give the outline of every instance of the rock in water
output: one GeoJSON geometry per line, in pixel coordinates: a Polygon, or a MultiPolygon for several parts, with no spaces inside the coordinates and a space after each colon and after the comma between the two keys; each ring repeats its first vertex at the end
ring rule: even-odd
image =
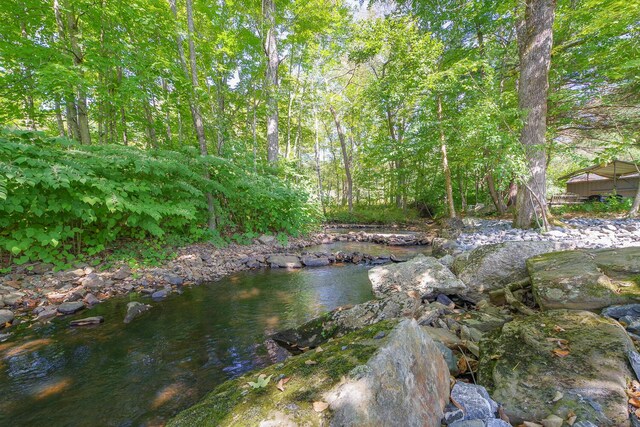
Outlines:
{"type": "Polygon", "coordinates": [[[309,267],[326,266],[330,264],[330,262],[328,258],[323,256],[319,257],[313,256],[303,256],[301,260],[303,265],[309,267]]]}
{"type": "Polygon", "coordinates": [[[269,263],[272,268],[301,268],[302,266],[300,260],[297,256],[291,255],[272,255],[267,258],[267,263],[269,263]]]}
{"type": "Polygon", "coordinates": [[[15,316],[14,317],[14,313],[10,310],[6,310],[2,309],[4,310],[0,310],[0,328],[4,327],[6,323],[9,323],[13,321],[15,316]]]}
{"type": "Polygon", "coordinates": [[[151,308],[151,305],[143,304],[139,302],[129,302],[127,305],[127,310],[126,315],[124,319],[125,324],[129,323],[135,318],[139,316],[151,308]]]}
{"type": "MultiPolygon", "coordinates": [[[[625,280],[620,276],[611,278],[603,273],[594,259],[594,255],[584,251],[566,251],[549,253],[537,256],[527,260],[527,266],[532,282],[533,293],[537,303],[544,309],[564,308],[577,309],[598,309],[612,305],[640,299],[640,289],[637,284],[625,280]]],[[[615,267],[618,271],[626,269],[622,258],[615,267]]]]}
{"type": "Polygon", "coordinates": [[[96,316],[94,317],[90,317],[71,321],[69,325],[73,327],[84,326],[99,324],[103,322],[104,322],[104,318],[101,316],[96,316]]]}
{"type": "Polygon", "coordinates": [[[314,319],[298,327],[278,332],[271,337],[277,344],[294,354],[300,354],[302,348],[315,348],[330,338],[349,332],[383,321],[407,316],[412,317],[421,307],[420,300],[409,296],[403,293],[395,293],[391,297],[380,300],[373,300],[348,308],[340,307],[320,317],[314,319]]]}
{"type": "Polygon", "coordinates": [[[81,310],[85,307],[83,302],[81,301],[76,301],[72,302],[65,302],[58,306],[57,311],[62,314],[72,314],[81,310]]]}
{"type": "Polygon", "coordinates": [[[522,280],[528,277],[525,261],[530,257],[560,249],[558,245],[551,242],[514,241],[477,247],[469,253],[458,256],[454,261],[452,271],[469,287],[467,295],[474,300],[482,300],[482,294],[501,288],[511,283],[522,280]]]}
{"type": "Polygon", "coordinates": [[[422,296],[440,293],[449,294],[459,294],[464,292],[466,287],[452,272],[435,258],[419,255],[406,262],[375,267],[369,270],[368,274],[375,295],[380,298],[388,296],[393,293],[415,291],[422,296]]]}
{"type": "Polygon", "coordinates": [[[633,344],[622,327],[614,321],[586,311],[554,310],[515,320],[504,325],[500,334],[494,339],[484,339],[480,344],[479,383],[487,388],[495,400],[503,404],[506,413],[514,424],[524,421],[542,420],[553,414],[565,419],[573,411],[579,421],[589,421],[601,427],[615,427],[629,426],[626,389],[628,380],[634,377],[627,360],[627,353],[633,349],[633,344]]]}
{"type": "Polygon", "coordinates": [[[439,349],[428,335],[420,328],[415,320],[403,320],[391,334],[387,342],[369,361],[360,378],[350,380],[328,393],[327,399],[334,414],[330,426],[427,426],[439,427],[444,408],[449,399],[449,371],[439,349]]]}

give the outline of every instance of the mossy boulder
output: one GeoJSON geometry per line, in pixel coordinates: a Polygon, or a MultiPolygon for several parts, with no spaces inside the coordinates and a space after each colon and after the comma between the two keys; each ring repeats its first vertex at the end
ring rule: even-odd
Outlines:
{"type": "MultiPolygon", "coordinates": [[[[374,378],[372,384],[381,387],[385,383],[390,388],[374,390],[374,395],[380,398],[367,407],[370,414],[381,414],[375,402],[388,402],[387,409],[392,415],[406,412],[400,420],[409,419],[430,410],[433,418],[439,422],[445,402],[448,398],[449,376],[444,360],[427,334],[412,320],[404,320],[398,332],[393,329],[399,324],[395,321],[384,321],[323,344],[322,350],[316,349],[290,358],[286,361],[226,382],[216,388],[198,404],[182,412],[169,422],[170,426],[214,425],[219,426],[318,426],[339,425],[331,420],[345,413],[346,397],[357,398],[340,387],[374,378]],[[266,387],[255,389],[247,384],[255,381],[261,374],[271,379],[266,387]],[[332,407],[317,412],[318,407],[314,408],[314,402],[332,402],[332,407]],[[281,391],[277,386],[280,378],[288,378],[281,391]],[[431,398],[423,394],[434,392],[431,398]]],[[[437,424],[421,423],[428,426],[437,424]]]]}
{"type": "Polygon", "coordinates": [[[506,323],[502,329],[480,343],[479,383],[488,389],[494,399],[502,403],[512,422],[533,421],[539,422],[551,414],[566,419],[574,412],[578,421],[589,421],[599,426],[613,426],[620,427],[629,425],[626,390],[628,382],[634,378],[627,360],[627,352],[632,349],[633,345],[627,334],[617,322],[586,311],[562,310],[552,310],[506,323]]]}
{"type": "Polygon", "coordinates": [[[527,267],[532,283],[533,294],[536,301],[542,309],[552,309],[561,308],[594,310],[616,304],[622,304],[640,300],[640,286],[628,275],[632,274],[638,261],[630,257],[620,256],[611,251],[598,252],[576,251],[565,251],[548,253],[531,258],[527,261],[527,267]],[[615,273],[615,277],[609,277],[601,270],[600,266],[607,266],[607,271],[615,273]]]}
{"type": "Polygon", "coordinates": [[[298,354],[307,349],[314,348],[331,338],[345,334],[382,321],[404,317],[414,317],[422,306],[420,299],[412,297],[404,293],[396,293],[387,298],[370,301],[350,307],[341,307],[297,327],[278,332],[271,337],[277,344],[294,354],[298,354]]]}
{"type": "Polygon", "coordinates": [[[452,268],[453,272],[467,285],[467,297],[475,301],[483,299],[485,294],[493,290],[499,289],[507,285],[527,278],[527,270],[525,262],[528,258],[544,253],[554,251],[559,249],[556,243],[536,241],[514,241],[482,246],[475,249],[468,253],[459,255],[454,261],[452,268]]]}
{"type": "Polygon", "coordinates": [[[633,278],[637,280],[640,273],[640,247],[627,247],[629,248],[608,249],[592,251],[593,259],[597,266],[607,275],[614,279],[618,278],[625,279],[633,278]]]}

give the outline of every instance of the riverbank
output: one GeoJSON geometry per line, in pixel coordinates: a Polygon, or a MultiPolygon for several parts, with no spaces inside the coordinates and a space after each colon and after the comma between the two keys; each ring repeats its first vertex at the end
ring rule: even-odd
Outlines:
{"type": "Polygon", "coordinates": [[[382,234],[361,232],[340,233],[328,231],[301,238],[289,238],[285,244],[280,243],[274,236],[264,235],[249,245],[231,244],[223,248],[205,243],[191,245],[177,249],[175,258],[167,262],[162,268],[152,267],[133,269],[124,264],[100,270],[85,264],[78,264],[75,269],[54,272],[53,265],[43,263],[13,267],[12,271],[0,278],[0,307],[2,314],[3,325],[11,324],[15,326],[24,321],[46,321],[57,316],[72,314],[111,298],[136,292],[160,301],[171,293],[179,292],[182,287],[216,281],[230,274],[248,270],[264,268],[297,268],[327,265],[335,263],[364,263],[377,264],[394,261],[391,256],[369,255],[357,252],[344,252],[332,253],[325,251],[305,252],[303,248],[320,245],[329,245],[335,242],[368,242],[391,246],[429,245],[432,237],[426,233],[403,235],[391,233],[382,234]]]}

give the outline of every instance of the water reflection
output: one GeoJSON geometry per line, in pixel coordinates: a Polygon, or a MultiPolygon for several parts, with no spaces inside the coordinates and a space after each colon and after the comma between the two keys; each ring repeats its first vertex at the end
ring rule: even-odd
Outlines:
{"type": "Polygon", "coordinates": [[[265,336],[277,330],[302,323],[323,312],[341,305],[358,303],[372,298],[366,267],[361,266],[311,268],[293,272],[278,270],[238,274],[216,283],[185,290],[183,295],[170,297],[130,324],[122,323],[128,298],[114,299],[78,315],[54,321],[0,346],[0,387],[4,394],[0,402],[0,425],[15,426],[156,425],[183,408],[194,403],[213,387],[227,379],[274,362],[282,357],[281,349],[264,343],[265,336]],[[96,315],[104,316],[106,323],[84,328],[68,328],[69,320],[96,315]]]}

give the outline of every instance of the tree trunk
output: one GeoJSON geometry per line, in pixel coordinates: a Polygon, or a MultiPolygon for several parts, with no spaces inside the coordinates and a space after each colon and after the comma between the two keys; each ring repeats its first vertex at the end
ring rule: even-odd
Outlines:
{"type": "MultiPolygon", "coordinates": [[[[66,12],[67,24],[67,33],[70,47],[73,57],[73,63],[81,78],[84,78],[84,73],[82,67],[84,56],[83,52],[78,40],[78,20],[73,11],[69,10],[66,12]]],[[[77,121],[79,132],[80,142],[87,145],[91,144],[91,139],[88,118],[88,114],[87,97],[85,89],[81,83],[77,88],[77,121]]]]}
{"type": "Polygon", "coordinates": [[[346,140],[344,132],[337,114],[333,106],[330,105],[330,110],[333,116],[340,142],[344,166],[346,179],[346,191],[342,194],[346,196],[348,205],[349,212],[353,212],[353,186],[350,167],[350,163],[347,151],[346,140]]]}
{"type": "Polygon", "coordinates": [[[120,115],[122,128],[122,133],[123,143],[126,147],[127,146],[129,142],[128,137],[128,132],[126,119],[125,108],[121,107],[120,111],[120,115]]]}
{"type": "MultiPolygon", "coordinates": [[[[191,81],[190,106],[194,125],[201,155],[208,156],[203,120],[198,102],[197,91],[198,85],[197,64],[195,46],[193,35],[195,33],[194,26],[192,4],[192,0],[186,0],[188,30],[187,34],[189,49],[189,60],[191,68],[191,72],[189,72],[184,51],[182,44],[182,38],[179,32],[176,33],[176,41],[181,64],[185,77],[191,81]]],[[[208,226],[211,231],[216,230],[216,219],[214,202],[212,193],[206,193],[207,204],[209,216],[208,221],[208,226]]],[[[177,25],[178,19],[176,0],[168,0],[177,25]]],[[[204,176],[206,179],[210,179],[209,171],[205,167],[204,176]]]]}
{"type": "Polygon", "coordinates": [[[56,100],[54,104],[54,106],[58,131],[60,137],[66,137],[66,134],[61,109],[60,101],[56,100]]]}
{"type": "Polygon", "coordinates": [[[549,87],[548,78],[551,60],[551,53],[553,33],[552,29],[554,18],[555,0],[526,0],[524,15],[516,25],[519,51],[520,71],[518,90],[519,107],[525,115],[520,141],[523,146],[530,175],[525,178],[519,188],[514,226],[518,228],[530,228],[538,217],[542,217],[543,223],[547,222],[548,212],[546,201],[546,168],[545,141],[548,91],[549,87]]]}
{"type": "Polygon", "coordinates": [[[320,162],[319,137],[318,124],[317,112],[315,104],[313,109],[314,123],[314,138],[315,136],[314,145],[315,163],[315,167],[317,178],[317,184],[318,198],[322,208],[323,214],[327,214],[325,208],[323,201],[323,195],[322,182],[320,162]]]}
{"type": "Polygon", "coordinates": [[[447,149],[445,136],[443,122],[443,117],[441,96],[438,96],[438,115],[440,134],[443,170],[445,181],[445,193],[449,218],[455,218],[456,216],[453,195],[451,171],[448,162],[447,149]]]}
{"type": "Polygon", "coordinates": [[[267,122],[267,159],[269,163],[274,163],[278,161],[279,148],[278,123],[278,70],[279,62],[276,37],[275,0],[263,0],[262,5],[264,21],[268,27],[264,43],[264,49],[267,60],[265,87],[267,122]]]}
{"type": "Polygon", "coordinates": [[[164,98],[163,107],[165,109],[166,143],[168,147],[171,144],[172,138],[171,120],[170,113],[170,109],[169,105],[170,105],[169,97],[168,84],[166,78],[161,78],[164,98]]]}
{"type": "Polygon", "coordinates": [[[500,215],[504,215],[506,211],[506,207],[495,186],[495,182],[492,171],[489,171],[486,176],[487,183],[491,198],[499,214],[500,215]]]}
{"type": "Polygon", "coordinates": [[[144,100],[143,102],[146,121],[147,121],[147,132],[150,144],[153,149],[158,149],[158,143],[155,126],[155,121],[153,117],[153,114],[148,101],[144,100]]]}

